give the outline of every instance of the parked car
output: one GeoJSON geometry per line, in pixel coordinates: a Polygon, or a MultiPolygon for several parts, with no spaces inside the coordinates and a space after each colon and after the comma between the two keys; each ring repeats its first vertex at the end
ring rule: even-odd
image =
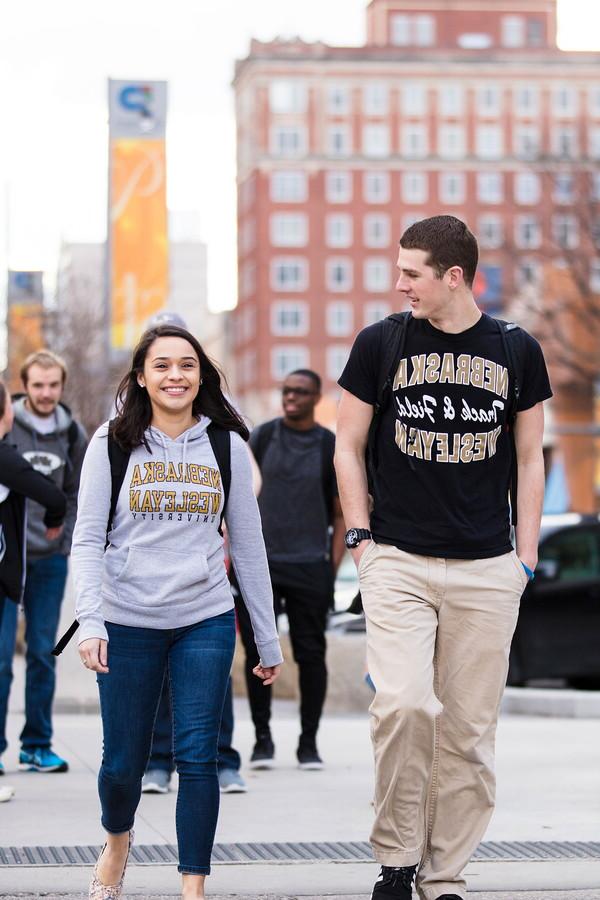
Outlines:
{"type": "MultiPolygon", "coordinates": [[[[600,688],[600,517],[570,513],[562,516],[543,516],[539,545],[539,560],[534,581],[530,582],[522,596],[520,613],[511,649],[508,685],[523,685],[532,680],[565,680],[576,688],[600,688]]],[[[348,556],[341,565],[336,584],[336,614],[332,617],[330,627],[346,631],[364,631],[364,618],[344,613],[358,589],[358,580],[353,561],[348,556]]]]}

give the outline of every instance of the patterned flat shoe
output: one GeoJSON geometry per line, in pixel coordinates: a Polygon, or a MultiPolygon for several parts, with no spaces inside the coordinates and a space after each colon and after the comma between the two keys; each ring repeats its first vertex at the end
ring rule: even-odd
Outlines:
{"type": "Polygon", "coordinates": [[[121,878],[117,885],[105,885],[101,883],[98,877],[98,865],[107,844],[105,844],[99,856],[94,868],[89,890],[89,900],[120,900],[122,893],[125,874],[130,853],[134,838],[134,831],[130,830],[127,856],[121,878]]]}

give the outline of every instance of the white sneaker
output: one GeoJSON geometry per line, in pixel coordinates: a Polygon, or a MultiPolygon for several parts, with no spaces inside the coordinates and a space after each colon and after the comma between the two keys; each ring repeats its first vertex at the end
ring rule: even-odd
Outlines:
{"type": "Polygon", "coordinates": [[[163,769],[152,769],[145,772],[141,789],[143,793],[148,793],[167,794],[169,790],[171,776],[169,772],[163,769]]]}
{"type": "Polygon", "coordinates": [[[223,769],[218,771],[218,776],[220,791],[222,793],[246,793],[248,787],[238,771],[234,769],[223,769]]]}
{"type": "Polygon", "coordinates": [[[13,787],[8,785],[0,787],[0,803],[7,802],[13,798],[15,791],[13,787]]]}

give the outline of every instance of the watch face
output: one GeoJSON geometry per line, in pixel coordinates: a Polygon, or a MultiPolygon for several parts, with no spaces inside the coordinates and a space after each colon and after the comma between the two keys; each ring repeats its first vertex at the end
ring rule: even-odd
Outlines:
{"type": "Polygon", "coordinates": [[[348,547],[353,547],[357,546],[358,542],[358,534],[356,529],[350,529],[346,535],[345,542],[348,547]]]}

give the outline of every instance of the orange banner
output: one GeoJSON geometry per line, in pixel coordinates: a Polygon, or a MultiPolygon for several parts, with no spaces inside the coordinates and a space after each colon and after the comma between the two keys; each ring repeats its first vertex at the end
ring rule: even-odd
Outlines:
{"type": "Polygon", "coordinates": [[[8,381],[11,392],[22,390],[22,386],[19,373],[22,363],[29,354],[40,349],[45,345],[43,332],[44,318],[44,311],[42,303],[28,302],[22,303],[10,303],[7,312],[8,351],[8,381]]]}
{"type": "Polygon", "coordinates": [[[111,140],[110,217],[110,295],[112,348],[129,350],[136,342],[148,318],[166,306],[168,294],[168,239],[167,226],[165,141],[160,139],[137,139],[120,138],[111,140]]]}

